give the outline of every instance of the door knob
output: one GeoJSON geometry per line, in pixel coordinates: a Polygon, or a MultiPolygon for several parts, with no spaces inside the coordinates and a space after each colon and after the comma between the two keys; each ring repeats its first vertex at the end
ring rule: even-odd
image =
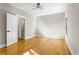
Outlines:
{"type": "Polygon", "coordinates": [[[8,29],[6,32],[10,32],[8,29]]]}

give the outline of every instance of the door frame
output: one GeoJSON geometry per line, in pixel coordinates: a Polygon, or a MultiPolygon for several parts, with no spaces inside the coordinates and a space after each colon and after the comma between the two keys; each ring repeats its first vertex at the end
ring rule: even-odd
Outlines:
{"type": "MultiPolygon", "coordinates": [[[[27,20],[26,16],[24,16],[16,14],[16,16],[19,18],[17,19],[22,18],[24,19],[25,24],[26,23],[26,18],[27,20]]],[[[18,29],[19,27],[19,20],[18,21],[18,29]]],[[[25,32],[24,34],[24,40],[25,38],[25,32]]],[[[18,39],[19,37],[19,33],[18,34],[18,39]]],[[[26,25],[26,24],[23,25],[25,26],[26,25]]],[[[19,30],[17,31],[19,32],[19,30]]],[[[26,28],[27,27],[25,27],[25,28],[26,28]]],[[[25,30],[25,29],[24,28],[24,30],[25,30]]]]}

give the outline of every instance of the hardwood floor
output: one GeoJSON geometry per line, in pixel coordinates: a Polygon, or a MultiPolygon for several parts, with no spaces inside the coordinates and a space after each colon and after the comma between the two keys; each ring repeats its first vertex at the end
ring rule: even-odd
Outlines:
{"type": "MultiPolygon", "coordinates": [[[[29,52],[31,56],[32,55],[35,55],[29,50],[31,50],[40,55],[71,55],[71,54],[64,40],[62,39],[55,39],[40,37],[36,37],[29,39],[25,40],[23,39],[19,39],[17,43],[10,46],[6,48],[0,48],[0,55],[21,55],[26,53],[29,52]]],[[[26,55],[27,55],[28,54],[26,54],[26,55]]]]}

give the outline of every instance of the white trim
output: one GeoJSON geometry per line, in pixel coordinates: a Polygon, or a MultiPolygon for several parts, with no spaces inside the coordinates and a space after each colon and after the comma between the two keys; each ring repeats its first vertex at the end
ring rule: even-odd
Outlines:
{"type": "Polygon", "coordinates": [[[48,36],[36,35],[36,37],[43,37],[55,39],[66,39],[63,37],[56,38],[48,36]]]}
{"type": "Polygon", "coordinates": [[[29,39],[35,37],[35,35],[27,37],[24,39],[29,39]]]}
{"type": "Polygon", "coordinates": [[[1,48],[5,47],[5,44],[1,44],[3,45],[0,45],[0,49],[1,48]]]}
{"type": "Polygon", "coordinates": [[[72,50],[68,41],[68,38],[66,34],[65,35],[65,41],[72,55],[73,55],[73,54],[72,50]]]}
{"type": "Polygon", "coordinates": [[[20,17],[26,19],[28,17],[24,16],[21,16],[23,15],[16,14],[17,17],[20,17]]]}

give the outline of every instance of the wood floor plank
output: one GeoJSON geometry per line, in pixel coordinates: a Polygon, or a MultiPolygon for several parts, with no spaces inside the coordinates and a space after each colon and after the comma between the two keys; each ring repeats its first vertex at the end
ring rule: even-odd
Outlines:
{"type": "MultiPolygon", "coordinates": [[[[29,51],[29,53],[31,49],[32,50],[38,54],[41,55],[71,55],[71,54],[66,44],[64,39],[54,39],[42,37],[36,37],[26,40],[22,39],[18,39],[18,42],[17,43],[10,46],[6,48],[0,48],[0,55],[21,55],[29,51]]],[[[30,55],[32,53],[31,51],[30,55]]]]}

